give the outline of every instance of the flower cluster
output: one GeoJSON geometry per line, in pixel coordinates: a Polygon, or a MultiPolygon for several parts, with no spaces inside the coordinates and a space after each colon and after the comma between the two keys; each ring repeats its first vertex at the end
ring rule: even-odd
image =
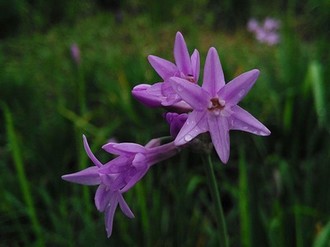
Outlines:
{"type": "Polygon", "coordinates": [[[130,218],[135,217],[124,199],[123,194],[133,187],[148,171],[150,167],[175,155],[181,147],[185,147],[202,133],[209,133],[213,145],[221,161],[227,163],[230,151],[229,130],[239,130],[263,136],[269,135],[270,131],[260,122],[244,109],[237,105],[253,86],[259,75],[259,71],[255,69],[242,74],[226,84],[218,53],[214,47],[209,49],[205,62],[202,86],[198,84],[200,68],[200,61],[199,52],[195,49],[190,57],[183,35],[179,31],[175,37],[174,52],[175,64],[160,57],[151,55],[147,58],[162,80],[152,85],[142,84],[134,87],[132,91],[133,96],[146,105],[152,107],[162,107],[166,109],[165,118],[170,127],[170,131],[173,141],[164,144],[161,138],[153,139],[144,146],[134,143],[108,143],[103,146],[104,151],[117,156],[103,165],[91,151],[85,136],[83,138],[84,147],[87,154],[94,165],[78,172],[61,176],[64,180],[75,183],[87,185],[98,185],[95,197],[95,205],[98,210],[105,213],[105,224],[108,237],[112,234],[113,216],[118,205],[126,216],[130,218]]]}
{"type": "Polygon", "coordinates": [[[255,34],[256,39],[261,43],[264,43],[270,45],[270,46],[278,44],[280,40],[280,36],[278,32],[280,27],[280,23],[278,20],[271,18],[267,17],[261,25],[256,19],[250,19],[247,25],[247,30],[255,34]]]}

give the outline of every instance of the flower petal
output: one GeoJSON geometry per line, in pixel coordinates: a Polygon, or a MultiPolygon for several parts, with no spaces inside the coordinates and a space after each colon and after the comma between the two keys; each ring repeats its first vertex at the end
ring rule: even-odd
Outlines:
{"type": "Polygon", "coordinates": [[[169,81],[172,85],[173,88],[181,98],[185,101],[195,109],[198,110],[202,110],[207,108],[209,97],[208,93],[204,91],[201,87],[196,84],[190,82],[186,80],[176,77],[171,77],[169,81]]]}
{"type": "Polygon", "coordinates": [[[102,146],[102,148],[106,151],[113,154],[120,155],[131,155],[137,153],[145,153],[146,151],[145,147],[144,147],[141,145],[134,143],[108,143],[102,146]]]}
{"type": "Polygon", "coordinates": [[[130,218],[134,218],[135,217],[133,213],[124,199],[121,193],[119,194],[118,195],[118,199],[119,205],[122,211],[126,216],[130,218]]]}
{"type": "Polygon", "coordinates": [[[109,203],[111,197],[113,193],[113,191],[109,190],[106,185],[101,184],[96,191],[94,199],[95,205],[97,209],[101,212],[102,212],[105,210],[109,203]]]}
{"type": "Polygon", "coordinates": [[[270,130],[266,127],[259,121],[250,114],[250,113],[238,106],[233,106],[232,109],[233,113],[231,116],[231,122],[230,129],[235,130],[239,130],[243,131],[262,136],[267,136],[271,134],[270,130]]]}
{"type": "Polygon", "coordinates": [[[212,141],[212,142],[219,157],[221,161],[225,164],[228,162],[230,151],[230,147],[229,130],[228,121],[226,117],[218,116],[215,115],[211,113],[212,114],[208,114],[208,120],[209,130],[212,141]]]}
{"type": "Polygon", "coordinates": [[[167,83],[162,83],[162,93],[165,99],[163,100],[161,104],[164,106],[170,106],[180,101],[181,99],[180,97],[175,91],[172,87],[171,83],[165,82],[167,83]]]}
{"type": "Polygon", "coordinates": [[[116,174],[124,172],[129,169],[129,167],[131,164],[134,155],[127,157],[123,155],[122,155],[113,159],[105,164],[104,165],[103,167],[99,169],[99,172],[102,174],[116,174]]]}
{"type": "Polygon", "coordinates": [[[138,100],[142,103],[150,107],[158,107],[162,106],[161,102],[166,98],[162,95],[162,91],[161,87],[163,83],[156,83],[152,85],[145,84],[141,84],[134,87],[132,91],[132,95],[138,100]]]}
{"type": "Polygon", "coordinates": [[[202,87],[204,89],[208,92],[210,93],[211,97],[215,97],[216,95],[219,91],[225,84],[224,76],[223,71],[219,57],[217,51],[214,47],[211,47],[208,52],[205,63],[204,70],[204,75],[202,87]]]}
{"type": "Polygon", "coordinates": [[[254,84],[257,79],[259,75],[259,70],[255,69],[252,70],[244,73],[235,78],[224,86],[220,91],[219,93],[219,97],[223,99],[228,103],[231,105],[235,105],[247,94],[254,84]]]}
{"type": "Polygon", "coordinates": [[[89,167],[81,171],[74,173],[63,175],[61,178],[66,181],[80,184],[87,185],[97,185],[101,183],[101,181],[98,170],[99,168],[95,166],[91,166],[93,167],[89,167]]]}
{"type": "Polygon", "coordinates": [[[113,222],[115,211],[117,207],[118,203],[118,194],[116,193],[114,193],[110,200],[110,204],[106,210],[105,213],[105,222],[107,234],[108,239],[111,236],[113,227],[113,222]]]}
{"type": "Polygon", "coordinates": [[[142,178],[147,172],[149,168],[147,165],[142,169],[140,170],[136,170],[134,175],[130,178],[126,185],[119,191],[122,193],[126,192],[130,189],[138,182],[142,179],[142,178]]]}
{"type": "Polygon", "coordinates": [[[177,66],[173,63],[169,61],[159,57],[153,55],[149,55],[148,58],[148,60],[149,62],[158,74],[164,81],[171,77],[176,75],[178,74],[178,70],[177,66]]]}
{"type": "Polygon", "coordinates": [[[191,61],[192,71],[193,69],[192,74],[195,80],[195,83],[197,83],[199,79],[200,67],[200,58],[199,53],[197,49],[195,49],[191,57],[191,61]]]}
{"type": "Polygon", "coordinates": [[[83,135],[83,142],[85,150],[88,156],[94,164],[95,166],[100,167],[102,166],[102,163],[95,157],[90,148],[86,137],[87,136],[83,135]]]}
{"type": "Polygon", "coordinates": [[[168,112],[165,117],[170,126],[170,133],[173,138],[175,138],[181,129],[183,125],[186,121],[188,117],[188,114],[186,113],[179,114],[177,113],[168,112]]]}
{"type": "Polygon", "coordinates": [[[180,72],[182,72],[186,75],[192,75],[191,64],[189,53],[187,48],[186,43],[184,39],[182,34],[179,32],[177,32],[174,47],[174,56],[177,67],[178,68],[180,72]]]}
{"type": "Polygon", "coordinates": [[[175,145],[182,145],[187,143],[201,133],[203,133],[207,131],[206,112],[204,111],[191,111],[193,112],[189,113],[188,118],[185,123],[182,127],[175,140],[174,141],[175,145]]]}
{"type": "MultiPolygon", "coordinates": [[[[110,189],[113,191],[117,191],[123,188],[127,184],[125,180],[127,176],[127,174],[125,173],[120,173],[114,180],[112,184],[111,185],[110,189]]],[[[131,171],[129,170],[126,172],[128,173],[131,171]]]]}

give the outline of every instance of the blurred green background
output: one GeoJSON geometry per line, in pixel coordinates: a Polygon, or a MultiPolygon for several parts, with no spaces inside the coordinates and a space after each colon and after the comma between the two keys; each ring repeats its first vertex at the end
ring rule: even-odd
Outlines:
{"type": "Polygon", "coordinates": [[[95,187],[86,187],[61,181],[61,175],[79,170],[92,164],[84,153],[81,137],[83,133],[88,137],[92,149],[102,161],[111,159],[99,148],[111,138],[144,144],[152,138],[168,135],[169,129],[162,116],[163,110],[144,107],[131,96],[132,87],[140,83],[153,83],[160,80],[146,59],[150,53],[173,61],[173,45],[176,32],[182,31],[191,53],[196,48],[201,52],[201,70],[209,47],[214,46],[218,50],[227,81],[248,70],[257,68],[262,72],[255,86],[240,104],[265,124],[273,133],[267,138],[231,131],[231,156],[227,165],[221,164],[217,156],[213,156],[230,238],[231,246],[259,247],[323,247],[330,246],[330,126],[329,122],[330,32],[330,0],[283,1],[237,0],[185,0],[181,1],[93,0],[16,0],[10,1],[0,0],[0,237],[0,246],[217,246],[217,233],[214,212],[201,153],[191,149],[184,150],[177,156],[152,168],[143,180],[124,196],[137,218],[130,220],[118,211],[115,216],[113,236],[106,239],[103,214],[97,212],[93,204],[95,187]],[[272,46],[259,43],[246,28],[249,18],[261,20],[270,16],[281,21],[280,44],[272,46]],[[70,47],[76,43],[80,50],[80,63],[71,58],[70,47]]]}

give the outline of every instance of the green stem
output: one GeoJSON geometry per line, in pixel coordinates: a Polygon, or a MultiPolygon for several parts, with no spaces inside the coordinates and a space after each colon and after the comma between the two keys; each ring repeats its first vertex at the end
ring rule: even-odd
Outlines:
{"type": "Polygon", "coordinates": [[[216,217],[218,225],[219,241],[221,247],[229,247],[229,242],[227,229],[224,215],[219,191],[216,178],[214,172],[213,164],[211,158],[210,154],[208,154],[207,157],[207,174],[211,191],[211,193],[214,203],[215,203],[216,217]]]}
{"type": "Polygon", "coordinates": [[[44,246],[43,231],[37,215],[37,209],[35,206],[29,181],[25,171],[25,165],[23,160],[23,156],[21,152],[21,147],[18,140],[16,131],[14,125],[14,121],[11,113],[9,109],[5,104],[3,107],[5,117],[8,142],[11,148],[13,160],[16,169],[17,175],[17,181],[20,186],[23,197],[27,210],[28,215],[32,225],[33,230],[37,240],[34,246],[44,246]]]}

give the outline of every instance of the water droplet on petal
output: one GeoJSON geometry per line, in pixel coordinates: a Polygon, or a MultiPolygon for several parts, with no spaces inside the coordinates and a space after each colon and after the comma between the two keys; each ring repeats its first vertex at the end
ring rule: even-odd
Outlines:
{"type": "Polygon", "coordinates": [[[214,109],[213,111],[214,115],[219,116],[221,111],[218,109],[214,109]]]}
{"type": "Polygon", "coordinates": [[[187,143],[188,142],[192,140],[192,136],[188,134],[188,135],[185,136],[184,139],[187,143]]]}
{"type": "Polygon", "coordinates": [[[246,126],[243,127],[244,130],[248,130],[248,127],[246,126]]]}
{"type": "Polygon", "coordinates": [[[183,89],[182,86],[177,86],[177,88],[176,88],[178,92],[182,92],[183,89]]]}
{"type": "Polygon", "coordinates": [[[243,89],[239,92],[238,96],[241,97],[243,97],[245,93],[245,90],[243,89]]]}

